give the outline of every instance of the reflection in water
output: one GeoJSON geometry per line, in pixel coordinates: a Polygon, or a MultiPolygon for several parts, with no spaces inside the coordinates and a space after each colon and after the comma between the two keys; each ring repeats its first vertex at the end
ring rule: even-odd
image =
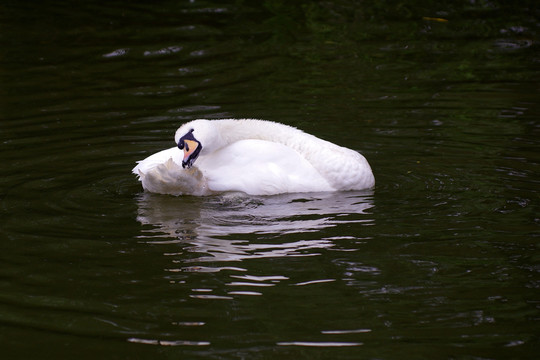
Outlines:
{"type": "Polygon", "coordinates": [[[310,250],[332,247],[334,238],[322,238],[318,235],[311,239],[302,234],[310,233],[340,224],[355,223],[373,224],[373,219],[365,212],[372,207],[372,191],[352,192],[289,194],[265,197],[255,197],[237,193],[205,198],[163,196],[145,193],[141,195],[138,201],[138,221],[145,225],[153,225],[150,229],[145,230],[141,238],[152,244],[175,243],[191,244],[185,250],[202,255],[197,258],[186,261],[238,261],[249,258],[317,255],[310,250]],[[285,234],[300,234],[291,238],[295,240],[284,243],[275,239],[285,234]],[[164,241],[164,235],[173,239],[164,241]]]}

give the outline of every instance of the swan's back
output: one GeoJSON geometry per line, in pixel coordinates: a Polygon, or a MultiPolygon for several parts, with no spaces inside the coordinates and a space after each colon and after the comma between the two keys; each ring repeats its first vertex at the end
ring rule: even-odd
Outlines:
{"type": "Polygon", "coordinates": [[[210,125],[220,136],[223,143],[229,145],[237,141],[247,139],[258,139],[282,144],[294,150],[314,167],[317,171],[330,185],[334,190],[360,190],[374,187],[375,180],[370,166],[365,157],[356,151],[329,142],[290,126],[270,121],[251,119],[224,119],[222,120],[195,120],[183,126],[191,128],[196,127],[197,121],[203,121],[210,125]]]}

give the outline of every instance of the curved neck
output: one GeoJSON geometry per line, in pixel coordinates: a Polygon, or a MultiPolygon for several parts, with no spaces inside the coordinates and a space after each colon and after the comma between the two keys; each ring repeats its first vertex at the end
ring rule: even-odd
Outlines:
{"type": "Polygon", "coordinates": [[[227,145],[240,140],[253,139],[269,141],[283,144],[294,149],[300,153],[306,155],[315,150],[312,148],[338,147],[337,145],[327,142],[293,127],[279,123],[264,120],[244,119],[227,119],[215,121],[224,147],[227,145]]]}

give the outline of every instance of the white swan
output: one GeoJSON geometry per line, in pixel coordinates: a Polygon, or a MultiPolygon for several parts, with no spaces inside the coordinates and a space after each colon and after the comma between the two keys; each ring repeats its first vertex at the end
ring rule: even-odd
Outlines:
{"type": "Polygon", "coordinates": [[[192,121],[183,125],[176,131],[175,140],[177,147],[161,151],[139,162],[133,169],[133,173],[138,175],[144,189],[151,192],[175,195],[207,195],[230,191],[236,191],[254,195],[268,195],[286,193],[368,189],[374,186],[375,182],[372,171],[366,159],[358,152],[334,144],[289,126],[269,121],[248,119],[201,120],[192,121]]]}

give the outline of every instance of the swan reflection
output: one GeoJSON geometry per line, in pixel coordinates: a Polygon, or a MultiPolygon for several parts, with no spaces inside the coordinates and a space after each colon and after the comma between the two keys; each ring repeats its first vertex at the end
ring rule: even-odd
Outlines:
{"type": "Polygon", "coordinates": [[[326,228],[352,223],[373,224],[373,219],[367,210],[373,207],[372,191],[351,192],[288,194],[272,196],[249,196],[242,194],[226,194],[210,197],[175,197],[145,193],[138,198],[138,221],[145,226],[139,239],[152,244],[167,244],[180,243],[184,245],[183,250],[201,255],[195,258],[183,259],[181,263],[199,261],[238,261],[250,258],[318,255],[313,249],[333,248],[335,239],[349,235],[338,232],[340,236],[324,237],[312,234],[326,228]]]}

